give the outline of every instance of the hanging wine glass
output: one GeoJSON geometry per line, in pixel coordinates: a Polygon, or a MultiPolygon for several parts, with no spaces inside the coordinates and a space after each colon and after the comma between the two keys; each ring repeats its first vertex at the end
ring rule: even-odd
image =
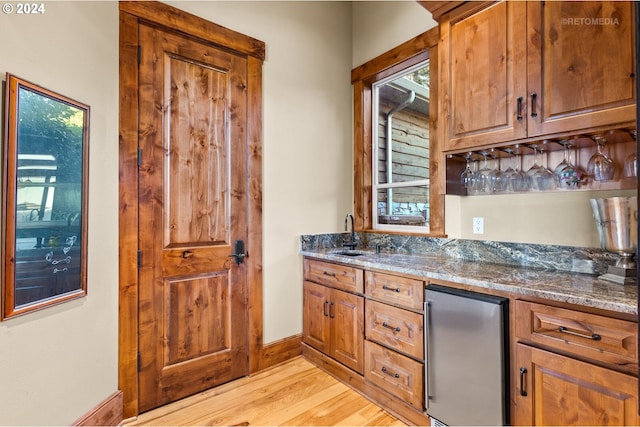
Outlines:
{"type": "Polygon", "coordinates": [[[487,152],[483,152],[479,153],[483,156],[483,161],[481,169],[477,172],[477,179],[476,190],[481,193],[487,193],[491,192],[491,180],[490,176],[493,171],[489,168],[488,161],[488,156],[487,152]]]}
{"type": "Polygon", "coordinates": [[[596,181],[609,181],[613,179],[614,172],[615,170],[613,161],[602,152],[602,150],[606,143],[606,139],[601,135],[595,135],[593,138],[597,145],[596,152],[590,159],[587,166],[587,173],[596,181]]]}
{"type": "Polygon", "coordinates": [[[544,155],[542,156],[545,160],[545,166],[541,166],[537,169],[535,174],[532,180],[532,189],[534,188],[540,191],[548,191],[556,189],[556,183],[554,178],[554,174],[548,167],[548,156],[547,152],[548,144],[548,140],[544,140],[538,147],[539,152],[544,155]]]}
{"type": "Polygon", "coordinates": [[[559,188],[570,189],[574,189],[579,187],[583,178],[581,170],[571,162],[570,155],[570,150],[573,148],[566,139],[560,142],[564,147],[564,157],[562,162],[553,170],[556,177],[556,183],[559,188]]]}
{"type": "Polygon", "coordinates": [[[470,153],[465,154],[466,166],[464,170],[461,175],[461,183],[464,187],[467,191],[472,190],[475,184],[475,172],[471,169],[471,165],[470,160],[471,160],[472,152],[468,152],[470,153]]]}
{"type": "MultiPolygon", "coordinates": [[[[624,177],[637,177],[637,158],[635,150],[634,152],[628,155],[625,160],[624,165],[624,177]]],[[[636,130],[632,130],[630,133],[634,141],[637,141],[636,134],[636,130]]]]}
{"type": "MultiPolygon", "coordinates": [[[[514,192],[514,185],[515,179],[514,177],[516,173],[515,169],[511,166],[511,160],[510,160],[506,170],[502,172],[500,179],[500,187],[501,191],[506,192],[514,192]]],[[[505,148],[504,152],[515,158],[514,150],[510,148],[505,148]]]]}
{"type": "Polygon", "coordinates": [[[535,179],[538,173],[542,167],[538,162],[538,154],[539,150],[536,144],[530,146],[534,151],[534,163],[526,172],[529,179],[531,190],[539,190],[536,179],[535,179]]]}
{"type": "Polygon", "coordinates": [[[500,187],[501,183],[501,177],[502,173],[500,167],[500,161],[499,157],[496,153],[494,147],[491,150],[491,156],[493,160],[494,164],[492,169],[488,176],[489,182],[490,191],[494,193],[501,191],[500,187]]]}
{"type": "Polygon", "coordinates": [[[515,154],[516,158],[516,166],[515,173],[513,177],[514,181],[513,186],[514,191],[518,192],[522,192],[530,190],[530,178],[527,173],[522,170],[522,159],[520,156],[520,150],[518,146],[516,146],[515,154]]]}

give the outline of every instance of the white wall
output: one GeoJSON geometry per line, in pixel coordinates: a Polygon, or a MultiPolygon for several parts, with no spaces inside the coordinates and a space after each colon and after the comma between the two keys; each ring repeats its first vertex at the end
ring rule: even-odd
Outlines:
{"type": "Polygon", "coordinates": [[[118,230],[117,225],[118,203],[118,162],[117,158],[118,136],[118,2],[105,2],[45,2],[45,13],[41,15],[0,14],[0,71],[3,81],[7,72],[90,105],[89,224],[88,295],[84,298],[49,308],[0,323],[0,425],[69,425],[117,390],[117,344],[118,230]]]}
{"type": "Polygon", "coordinates": [[[637,190],[612,190],[610,191],[565,191],[549,193],[535,193],[507,194],[491,196],[447,196],[445,200],[446,210],[446,221],[445,226],[449,237],[458,238],[528,243],[548,244],[596,248],[601,246],[589,202],[589,198],[601,198],[619,196],[628,197],[637,195],[637,190]],[[473,234],[472,223],[474,217],[484,217],[484,235],[473,234]]]}
{"type": "Polygon", "coordinates": [[[386,52],[437,25],[429,12],[415,1],[409,0],[396,0],[392,1],[353,1],[353,27],[352,38],[353,50],[352,67],[354,68],[386,52]]]}

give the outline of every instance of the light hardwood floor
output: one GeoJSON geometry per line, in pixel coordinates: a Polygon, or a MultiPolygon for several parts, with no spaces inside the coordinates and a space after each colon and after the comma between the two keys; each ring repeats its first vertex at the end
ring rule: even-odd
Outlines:
{"type": "Polygon", "coordinates": [[[405,426],[405,424],[359,394],[308,362],[300,356],[285,363],[250,377],[243,378],[164,406],[140,415],[136,420],[129,422],[129,426],[146,425],[217,426],[221,425],[236,426],[240,425],[273,426],[287,425],[306,426],[405,426]]]}

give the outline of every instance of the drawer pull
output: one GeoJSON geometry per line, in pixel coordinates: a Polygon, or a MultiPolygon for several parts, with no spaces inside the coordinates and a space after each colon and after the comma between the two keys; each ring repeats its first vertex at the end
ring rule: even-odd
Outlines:
{"type": "Polygon", "coordinates": [[[520,395],[523,396],[527,396],[528,394],[526,390],[524,388],[524,379],[525,373],[526,375],[528,371],[527,370],[525,367],[521,367],[520,370],[520,395]]]}
{"type": "Polygon", "coordinates": [[[323,271],[323,274],[327,276],[334,277],[336,277],[336,274],[335,273],[331,273],[326,271],[323,271]]]}
{"type": "Polygon", "coordinates": [[[394,327],[390,325],[386,322],[383,322],[382,326],[389,329],[394,330],[396,332],[400,332],[400,327],[394,327]]]}
{"type": "Polygon", "coordinates": [[[590,339],[596,341],[600,341],[602,337],[598,334],[594,333],[590,335],[578,333],[579,332],[574,332],[569,330],[565,327],[563,326],[558,327],[559,332],[560,332],[580,337],[590,339]]]}
{"type": "Polygon", "coordinates": [[[400,292],[400,288],[396,288],[390,287],[386,285],[384,285],[383,284],[382,289],[390,291],[393,291],[398,293],[400,292]]]}
{"type": "Polygon", "coordinates": [[[385,374],[394,378],[398,378],[401,376],[397,373],[394,373],[390,371],[385,367],[384,366],[381,368],[381,372],[385,373],[385,374]]]}

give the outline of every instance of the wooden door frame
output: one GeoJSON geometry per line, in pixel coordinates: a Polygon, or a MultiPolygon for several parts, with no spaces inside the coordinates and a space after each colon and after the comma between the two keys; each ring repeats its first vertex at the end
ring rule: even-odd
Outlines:
{"type": "Polygon", "coordinates": [[[120,2],[119,79],[119,261],[119,387],[124,396],[124,419],[137,416],[139,412],[138,395],[138,234],[139,226],[138,203],[138,24],[143,21],[167,31],[187,35],[207,44],[218,46],[246,57],[248,70],[247,91],[247,155],[248,228],[247,257],[249,373],[253,373],[295,355],[296,339],[278,348],[290,350],[275,354],[263,346],[262,230],[262,64],[265,58],[265,43],[212,23],[203,19],[162,3],[141,1],[120,2]]]}

